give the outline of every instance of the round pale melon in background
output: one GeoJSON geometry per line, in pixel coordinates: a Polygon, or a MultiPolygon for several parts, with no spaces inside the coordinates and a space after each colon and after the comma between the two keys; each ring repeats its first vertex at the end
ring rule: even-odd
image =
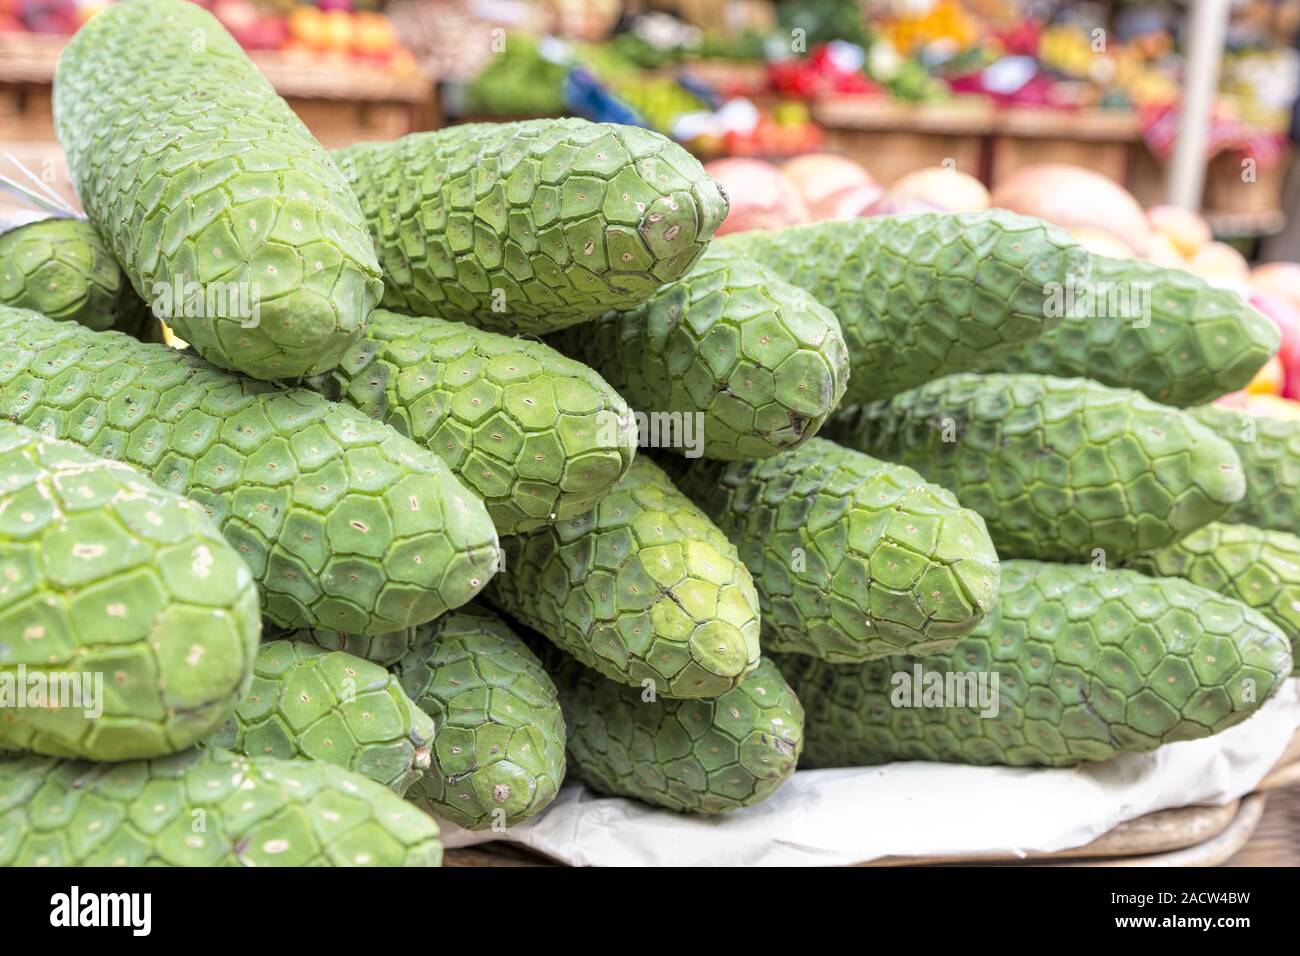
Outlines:
{"type": "Polygon", "coordinates": [[[1153,230],[1166,238],[1183,257],[1188,258],[1193,257],[1200,249],[1213,240],[1211,229],[1205,219],[1196,212],[1173,205],[1157,205],[1147,210],[1147,218],[1153,230]]]}
{"type": "Polygon", "coordinates": [[[796,186],[778,167],[766,161],[746,158],[729,158],[710,162],[704,168],[722,187],[729,201],[729,214],[714,235],[721,235],[753,229],[773,229],[810,221],[808,209],[796,186]]]}
{"type": "Polygon", "coordinates": [[[790,159],[781,167],[782,171],[798,190],[813,219],[837,218],[833,214],[839,204],[838,197],[848,189],[875,184],[875,180],[867,170],[854,161],[832,153],[810,153],[790,159]]]}
{"type": "Polygon", "coordinates": [[[856,218],[871,215],[873,209],[885,195],[885,190],[878,184],[873,182],[850,187],[833,194],[825,199],[819,206],[822,212],[818,219],[838,220],[856,218]]]}
{"type": "Polygon", "coordinates": [[[1094,228],[1111,234],[1126,244],[1139,256],[1146,254],[1151,231],[1143,209],[1131,194],[1108,177],[1082,167],[1056,163],[1044,163],[1024,167],[1012,173],[996,186],[991,197],[991,206],[1041,218],[1067,228],[1094,228]]]}
{"type": "Polygon", "coordinates": [[[1300,309],[1300,263],[1288,262],[1274,262],[1258,266],[1250,273],[1250,283],[1254,291],[1286,300],[1294,307],[1300,309]]]}
{"type": "Polygon", "coordinates": [[[1113,258],[1134,258],[1134,253],[1130,247],[1112,234],[1103,230],[1090,227],[1076,227],[1069,230],[1070,234],[1078,243],[1086,248],[1089,252],[1113,258]]]}
{"type": "Polygon", "coordinates": [[[1180,269],[1186,271],[1190,270],[1190,263],[1178,250],[1172,241],[1163,233],[1157,232],[1150,237],[1145,258],[1157,265],[1168,268],[1180,269]]]}
{"type": "Polygon", "coordinates": [[[944,211],[930,201],[914,197],[902,196],[895,196],[891,191],[886,191],[877,202],[870,207],[866,214],[870,216],[886,216],[944,211]]]}
{"type": "Polygon", "coordinates": [[[983,184],[975,177],[951,167],[925,167],[907,174],[890,186],[888,191],[892,196],[924,200],[947,212],[975,212],[990,208],[990,194],[983,184]]]}
{"type": "Polygon", "coordinates": [[[1221,242],[1213,241],[1203,246],[1189,261],[1188,270],[1209,282],[1220,285],[1246,286],[1250,279],[1250,268],[1244,256],[1233,247],[1221,242]]]}

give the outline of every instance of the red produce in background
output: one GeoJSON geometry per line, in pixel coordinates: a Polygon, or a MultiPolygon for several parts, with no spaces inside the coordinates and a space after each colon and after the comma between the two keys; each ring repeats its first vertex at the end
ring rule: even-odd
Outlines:
{"type": "Polygon", "coordinates": [[[1281,335],[1281,343],[1278,353],[1284,372],[1281,394],[1286,398],[1300,399],[1300,310],[1290,302],[1276,295],[1256,292],[1249,296],[1249,303],[1276,323],[1281,335]]]}

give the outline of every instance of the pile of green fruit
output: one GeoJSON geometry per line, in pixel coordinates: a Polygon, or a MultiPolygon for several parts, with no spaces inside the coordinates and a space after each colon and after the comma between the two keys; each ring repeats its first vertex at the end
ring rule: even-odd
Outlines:
{"type": "Polygon", "coordinates": [[[1238,299],[1151,266],[1097,261],[1054,226],[1003,212],[830,222],[712,241],[727,199],[691,155],[649,131],[563,119],[462,127],[328,153],[317,144],[209,13],[182,0],[126,0],[93,17],[66,49],[55,84],[56,120],[89,222],[37,222],[0,241],[0,864],[437,865],[442,854],[436,820],[497,832],[544,811],[565,780],[687,814],[732,812],[768,798],[800,767],[858,766],[905,759],[1062,767],[1212,734],[1249,718],[1290,674],[1300,635],[1300,427],[1194,405],[1241,386],[1279,346],[1274,328],[1238,299]],[[1095,276],[1152,284],[1152,322],[1075,323],[1051,308],[1051,290],[1095,276]],[[994,701],[898,700],[895,680],[917,669],[950,685],[996,677],[994,701]],[[157,319],[190,344],[184,351],[157,342],[157,319]]]}

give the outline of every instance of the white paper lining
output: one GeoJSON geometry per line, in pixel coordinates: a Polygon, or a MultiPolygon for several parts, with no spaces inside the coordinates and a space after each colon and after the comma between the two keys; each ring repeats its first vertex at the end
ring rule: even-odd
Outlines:
{"type": "Polygon", "coordinates": [[[467,846],[497,838],[521,843],[554,859],[576,865],[844,865],[890,856],[941,856],[1060,850],[1084,844],[1124,822],[1162,809],[1198,804],[1225,804],[1251,791],[1275,764],[1300,724],[1300,680],[1292,679],[1248,721],[1210,738],[1167,745],[1151,753],[1124,755],[1108,762],[1070,769],[1024,769],[905,762],[874,768],[800,771],[765,803],[717,818],[684,816],[629,800],[597,796],[579,785],[566,786],[548,810],[502,834],[470,833],[444,822],[444,842],[450,847],[467,846]]]}

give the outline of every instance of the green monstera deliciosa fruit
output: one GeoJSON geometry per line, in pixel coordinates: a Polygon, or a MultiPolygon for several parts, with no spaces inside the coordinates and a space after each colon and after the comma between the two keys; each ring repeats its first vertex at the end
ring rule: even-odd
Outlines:
{"type": "Polygon", "coordinates": [[[347,654],[286,640],[265,642],[257,652],[251,688],[229,721],[206,744],[254,757],[269,756],[287,759],[299,756],[335,764],[374,780],[401,795],[429,768],[434,722],[404,694],[396,678],[379,665],[347,654]]]}
{"type": "Polygon", "coordinates": [[[1246,484],[1244,496],[1229,509],[1222,520],[1231,523],[1248,524],[1267,529],[1292,533],[1300,531],[1300,422],[1255,415],[1247,411],[1214,405],[1189,409],[1189,413],[1218,436],[1231,443],[1241,460],[1246,484]]]}
{"type": "Polygon", "coordinates": [[[157,322],[126,279],[112,253],[91,224],[82,219],[43,219],[0,233],[0,305],[29,309],[59,321],[74,321],[96,330],[113,330],[136,334],[157,329],[157,322]]]}
{"type": "Polygon", "coordinates": [[[998,557],[980,516],[961,507],[950,492],[928,483],[906,466],[889,464],[816,437],[798,448],[761,461],[730,463],[696,462],[673,479],[718,525],[734,544],[753,577],[761,601],[762,643],[766,650],[804,653],[838,662],[864,661],[901,653],[923,656],[945,650],[982,620],[997,599],[998,557]]]}
{"type": "Polygon", "coordinates": [[[484,500],[500,534],[523,532],[586,512],[628,471],[637,445],[637,431],[624,401],[597,373],[542,344],[428,317],[413,318],[377,309],[363,339],[347,352],[333,374],[314,384],[328,397],[344,401],[414,439],[441,457],[464,484],[484,500]]]}
{"type": "Polygon", "coordinates": [[[676,280],[693,265],[728,212],[725,195],[692,155],[663,136],[640,128],[574,119],[544,119],[502,124],[472,124],[410,135],[391,143],[359,143],[335,153],[367,218],[385,275],[384,305],[394,310],[474,323],[490,330],[542,334],[588,319],[612,308],[629,308],[649,298],[660,285],[676,280]]]}
{"type": "Polygon", "coordinates": [[[768,457],[797,446],[814,435],[842,398],[848,379],[848,356],[837,318],[805,291],[788,284],[762,265],[710,249],[684,278],[660,290],[651,300],[629,311],[607,313],[599,320],[562,331],[548,340],[562,351],[595,367],[644,418],[651,431],[658,415],[701,416],[704,433],[694,442],[655,443],[679,454],[701,453],[706,458],[733,460],[768,457]]]}
{"type": "Polygon", "coordinates": [[[568,730],[569,766],[581,780],[602,793],[633,798],[683,813],[718,814],[757,804],[770,796],[794,773],[802,745],[804,716],[802,705],[771,661],[765,659],[722,696],[706,700],[675,700],[656,697],[643,688],[625,686],[607,679],[551,647],[545,660],[558,688],[568,730]]]}
{"type": "Polygon", "coordinates": [[[1150,575],[1179,577],[1238,601],[1257,610],[1290,639],[1294,659],[1300,666],[1300,536],[1244,525],[1212,523],[1161,549],[1124,559],[1126,566],[1150,575]]]}
{"type": "Polygon", "coordinates": [[[436,721],[437,729],[430,769],[408,795],[418,806],[462,827],[478,829],[510,827],[538,813],[554,799],[565,776],[565,727],[555,686],[534,654],[504,621],[485,609],[470,605],[421,627],[411,649],[393,668],[407,694],[436,721]]]}
{"type": "Polygon", "coordinates": [[[1090,258],[1088,252],[1059,227],[1001,210],[960,214],[932,213],[819,222],[776,230],[757,230],[729,235],[718,240],[717,248],[761,262],[787,281],[808,291],[839,318],[848,349],[851,373],[847,394],[852,402],[879,400],[945,375],[984,367],[995,357],[1010,354],[1060,321],[1047,306],[1053,289],[1087,277],[1090,258]]]}
{"type": "Polygon", "coordinates": [[[529,533],[503,539],[504,570],[493,579],[484,595],[488,601],[611,679],[635,685],[651,679],[661,695],[669,697],[714,697],[732,688],[759,660],[759,603],[750,574],[723,533],[651,461],[638,456],[625,478],[588,513],[529,533]]]}
{"type": "Polygon", "coordinates": [[[866,766],[902,759],[984,764],[1067,766],[1211,735],[1250,717],[1293,671],[1290,643],[1264,616],[1242,604],[1177,578],[1150,578],[1130,570],[1097,571],[1090,565],[1055,565],[1029,561],[1004,562],[1001,591],[995,615],[947,653],[925,659],[897,658],[864,664],[836,665],[799,655],[778,655],[778,665],[807,709],[803,765],[810,767],[866,766]],[[945,706],[922,706],[932,686],[960,689],[963,699],[943,699],[945,706]]]}
{"type": "Polygon", "coordinates": [[[951,490],[963,505],[981,514],[1001,556],[1070,561],[1093,561],[1098,550],[1113,558],[1160,547],[1222,516],[1246,493],[1241,464],[1230,445],[1183,411],[1154,403],[1141,394],[1084,380],[1024,374],[965,374],[947,377],[881,402],[848,408],[832,418],[824,433],[845,445],[916,469],[923,477],[951,490]]]}
{"type": "Polygon", "coordinates": [[[988,365],[988,370],[1088,377],[1108,385],[1136,389],[1161,403],[1178,406],[1196,405],[1244,387],[1277,349],[1281,337],[1274,323],[1231,290],[1213,287],[1197,276],[1139,260],[1093,256],[1089,280],[1061,297],[1059,325],[988,365]]]}
{"type": "Polygon", "coordinates": [[[75,445],[47,438],[28,428],[5,422],[0,423],[0,750],[26,750],[54,756],[120,760],[161,756],[186,749],[221,725],[248,688],[260,630],[257,592],[251,572],[198,505],[160,488],[128,465],[98,459],[75,445]]]}
{"type": "Polygon", "coordinates": [[[328,763],[267,757],[248,758],[215,748],[199,748],[156,760],[105,764],[31,756],[0,760],[0,866],[439,866],[443,857],[437,823],[376,782],[328,763]]]}
{"type": "Polygon", "coordinates": [[[281,628],[267,623],[264,629],[263,641],[284,640],[297,641],[316,645],[329,650],[342,651],[359,658],[388,667],[398,662],[414,645],[420,632],[418,626],[372,635],[364,635],[323,628],[281,628]]]}
{"type": "Polygon", "coordinates": [[[209,362],[262,379],[290,379],[331,370],[361,331],[382,290],[378,262],[359,207],[338,167],[213,15],[186,0],[135,0],[110,6],[79,30],[61,55],[54,83],[54,119],[83,205],[143,299],[209,362]]]}
{"type": "Polygon", "coordinates": [[[424,622],[474,597],[491,575],[499,558],[498,540],[485,506],[462,486],[440,458],[352,408],[330,402],[310,390],[282,388],[221,371],[178,351],[0,306],[0,338],[8,344],[0,361],[0,416],[75,442],[99,456],[134,463],[164,488],[200,502],[249,566],[262,592],[264,615],[280,627],[320,626],[362,633],[383,633],[424,622]]]}

